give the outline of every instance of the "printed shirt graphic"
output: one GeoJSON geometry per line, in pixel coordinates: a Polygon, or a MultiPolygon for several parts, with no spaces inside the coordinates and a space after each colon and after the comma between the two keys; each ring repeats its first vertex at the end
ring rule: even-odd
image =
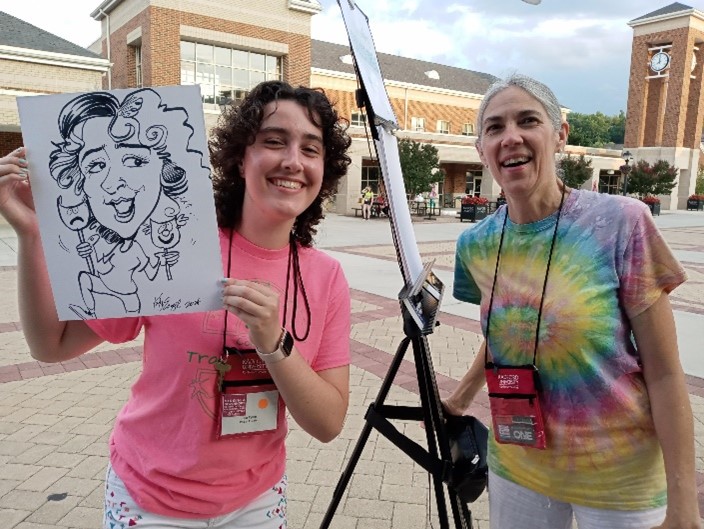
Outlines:
{"type": "MultiPolygon", "coordinates": [[[[216,406],[220,403],[216,387],[217,373],[214,364],[221,354],[223,345],[224,310],[208,312],[177,314],[150,317],[95,320],[87,322],[98,335],[114,344],[134,340],[144,330],[144,350],[142,371],[132,387],[129,400],[118,415],[110,442],[111,464],[133,497],[145,510],[167,516],[187,518],[209,518],[225,514],[242,507],[277,483],[285,471],[285,438],[287,431],[284,407],[280,405],[276,431],[218,440],[216,406]]],[[[349,288],[339,263],[322,252],[311,248],[299,248],[300,268],[312,315],[310,333],[306,341],[296,341],[296,348],[316,372],[349,364],[350,303],[349,288]]],[[[234,233],[230,277],[270,283],[280,294],[282,316],[289,248],[269,250],[258,247],[234,233]]],[[[227,324],[227,346],[252,349],[244,323],[229,313],[227,324]]],[[[295,325],[299,335],[306,331],[306,318],[300,291],[295,325]]],[[[227,267],[229,232],[220,232],[224,271],[227,267]]],[[[291,331],[291,320],[293,288],[289,288],[287,327],[291,331]]]]}
{"type": "MultiPolygon", "coordinates": [[[[640,314],[665,293],[682,283],[687,277],[657,229],[647,206],[635,200],[574,189],[566,198],[549,273],[536,360],[543,389],[541,399],[547,434],[547,451],[501,444],[490,437],[489,467],[500,476],[560,500],[597,508],[631,510],[662,506],[667,499],[662,455],[653,425],[649,401],[628,319],[640,314]]],[[[517,225],[507,220],[492,311],[489,347],[497,364],[518,365],[532,362],[538,313],[551,239],[557,218],[556,214],[532,224],[517,225]]],[[[481,305],[482,328],[486,331],[486,321],[502,225],[506,211],[505,205],[477,226],[463,233],[457,243],[454,295],[457,299],[481,305]]]]}

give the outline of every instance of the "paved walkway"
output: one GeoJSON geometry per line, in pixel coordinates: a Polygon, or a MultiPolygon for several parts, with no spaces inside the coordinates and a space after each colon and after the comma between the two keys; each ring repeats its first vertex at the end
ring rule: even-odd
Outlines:
{"type": "MultiPolygon", "coordinates": [[[[0,221],[0,466],[0,528],[35,529],[100,528],[102,506],[102,485],[107,459],[107,440],[115,415],[128,396],[129,388],[140,370],[141,340],[119,346],[107,345],[68,363],[46,364],[31,361],[20,328],[16,299],[16,240],[11,230],[0,221]]],[[[388,222],[330,215],[320,227],[318,244],[341,261],[351,286],[353,320],[350,412],[342,436],[326,446],[311,439],[292,422],[288,440],[290,492],[289,515],[291,529],[317,529],[332,496],[332,491],[364,425],[364,413],[379,391],[380,383],[403,336],[397,295],[402,286],[388,222]]],[[[332,524],[332,529],[423,529],[438,526],[434,501],[429,492],[428,475],[384,438],[372,433],[332,524]]],[[[700,505],[704,506],[704,323],[704,213],[695,212],[665,213],[655,220],[690,274],[690,281],[672,294],[680,345],[696,420],[700,505]]],[[[446,284],[448,294],[442,304],[441,324],[430,338],[430,347],[440,392],[449,392],[464,373],[481,341],[476,309],[451,298],[454,241],[459,233],[473,225],[447,217],[413,222],[423,261],[435,259],[435,271],[446,284]]],[[[412,356],[409,350],[387,402],[417,405],[418,400],[412,356]]],[[[485,495],[471,506],[477,528],[489,527],[485,495]]],[[[410,437],[424,445],[424,433],[418,423],[396,424],[410,437]]],[[[487,418],[487,401],[482,395],[472,409],[477,416],[487,418]]]]}

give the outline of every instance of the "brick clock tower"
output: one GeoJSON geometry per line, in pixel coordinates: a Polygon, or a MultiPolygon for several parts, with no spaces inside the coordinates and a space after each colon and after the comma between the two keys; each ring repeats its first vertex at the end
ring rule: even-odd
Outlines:
{"type": "Polygon", "coordinates": [[[687,197],[694,191],[701,150],[702,130],[704,114],[704,12],[680,3],[673,4],[630,21],[628,25],[633,28],[633,38],[626,123],[625,146],[636,160],[645,159],[651,163],[662,158],[680,169],[679,184],[662,204],[663,209],[684,209],[687,197]]]}

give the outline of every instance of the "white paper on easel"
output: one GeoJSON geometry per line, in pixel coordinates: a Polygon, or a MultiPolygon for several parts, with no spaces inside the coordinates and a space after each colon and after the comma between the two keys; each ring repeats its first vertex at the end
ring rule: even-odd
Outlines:
{"type": "Polygon", "coordinates": [[[407,284],[414,283],[423,271],[423,266],[411,220],[401,168],[397,138],[382,127],[378,127],[378,134],[377,149],[389,202],[390,213],[393,220],[392,224],[395,234],[395,240],[398,245],[404,279],[407,284]]]}
{"type": "Polygon", "coordinates": [[[401,268],[406,284],[412,284],[424,272],[412,224],[401,167],[397,140],[391,131],[397,127],[395,116],[388,97],[379,65],[367,17],[352,0],[338,0],[349,37],[357,71],[360,78],[373,114],[378,121],[375,125],[378,136],[376,146],[390,208],[391,224],[401,263],[401,268]]]}
{"type": "Polygon", "coordinates": [[[374,112],[375,116],[395,125],[397,121],[388,97],[379,65],[373,39],[366,15],[350,0],[338,0],[351,45],[357,69],[374,112]]]}
{"type": "Polygon", "coordinates": [[[32,192],[58,317],[62,320],[104,318],[215,310],[222,307],[219,280],[223,275],[201,98],[198,86],[165,87],[23,97],[17,99],[31,177],[32,192]]]}

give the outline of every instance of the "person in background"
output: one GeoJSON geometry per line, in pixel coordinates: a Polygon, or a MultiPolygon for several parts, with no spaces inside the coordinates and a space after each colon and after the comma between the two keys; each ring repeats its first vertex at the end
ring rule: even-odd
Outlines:
{"type": "Polygon", "coordinates": [[[366,186],[362,191],[362,209],[363,219],[369,220],[371,216],[371,208],[374,197],[374,194],[370,186],[366,186]]]}
{"type": "Polygon", "coordinates": [[[374,206],[377,210],[377,216],[381,217],[383,215],[389,217],[389,207],[387,199],[385,194],[383,191],[374,199],[374,206]]]}
{"type": "Polygon", "coordinates": [[[429,194],[429,201],[430,215],[434,214],[434,211],[436,207],[438,195],[437,188],[437,184],[433,184],[431,187],[429,194]]]}
{"type": "Polygon", "coordinates": [[[19,307],[22,326],[32,357],[45,362],[58,362],[74,358],[106,341],[117,343],[133,340],[144,330],[144,362],[127,403],[118,415],[110,441],[110,464],[106,476],[104,529],[190,527],[282,529],[286,527],[286,410],[306,432],[325,443],[340,434],[348,405],[350,304],[348,285],[338,261],[311,247],[318,223],[323,217],[322,201],[333,195],[350,162],[346,152],[351,142],[328,98],[320,91],[271,80],[255,87],[239,106],[226,109],[211,141],[211,158],[223,264],[227,277],[223,282],[223,311],[99,320],[57,321],[30,191],[25,150],[21,148],[0,159],[0,211],[18,234],[19,307]],[[246,420],[238,420],[240,407],[246,420]]]}
{"type": "Polygon", "coordinates": [[[484,343],[457,389],[443,402],[446,412],[457,416],[465,413],[478,392],[488,380],[493,432],[489,444],[489,488],[491,528],[557,529],[570,528],[574,517],[580,529],[701,529],[697,497],[692,413],[678,352],[674,320],[668,294],[686,279],[685,273],[660,234],[646,205],[635,199],[567,188],[556,173],[555,157],[566,145],[569,129],[554,94],[546,85],[517,73],[492,85],[483,98],[477,120],[479,156],[505,193],[507,204],[459,237],[456,250],[454,297],[480,306],[484,343]],[[508,390],[528,388],[536,398],[501,398],[508,390]],[[527,366],[532,375],[519,381],[517,366],[527,366]]]}

